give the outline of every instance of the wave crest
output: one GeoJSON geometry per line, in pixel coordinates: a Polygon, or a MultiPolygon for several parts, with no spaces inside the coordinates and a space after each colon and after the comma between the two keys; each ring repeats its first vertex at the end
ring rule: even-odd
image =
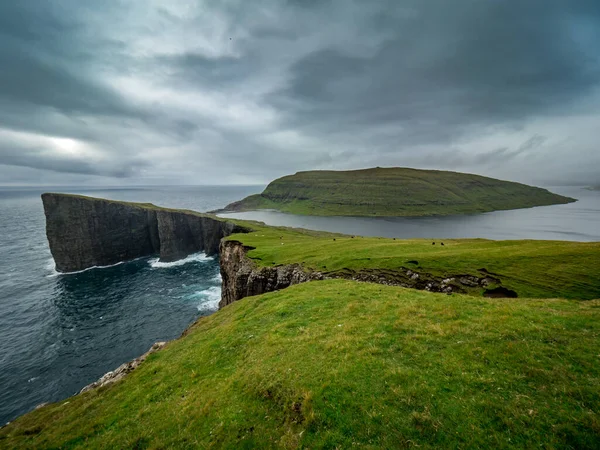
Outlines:
{"type": "Polygon", "coordinates": [[[197,292],[196,294],[204,299],[197,307],[199,312],[213,312],[217,310],[219,302],[221,298],[221,287],[214,286],[207,289],[197,292]]]}
{"type": "Polygon", "coordinates": [[[149,265],[154,269],[163,268],[168,268],[181,266],[193,262],[201,262],[212,261],[214,258],[206,255],[204,252],[201,252],[190,255],[183,259],[171,262],[161,262],[159,258],[153,258],[148,261],[149,265]]]}

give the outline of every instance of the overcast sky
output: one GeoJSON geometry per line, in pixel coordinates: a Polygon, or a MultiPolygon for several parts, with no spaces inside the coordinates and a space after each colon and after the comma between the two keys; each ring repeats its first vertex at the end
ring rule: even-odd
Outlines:
{"type": "Polygon", "coordinates": [[[0,184],[255,184],[301,170],[400,166],[464,171],[537,184],[569,183],[600,184],[600,0],[473,0],[307,1],[65,0],[0,1],[0,184]]]}

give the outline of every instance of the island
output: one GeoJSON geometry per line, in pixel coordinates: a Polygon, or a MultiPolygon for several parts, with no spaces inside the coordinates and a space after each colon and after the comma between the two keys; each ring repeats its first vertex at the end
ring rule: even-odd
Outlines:
{"type": "MultiPolygon", "coordinates": [[[[416,446],[427,448],[526,448],[533,442],[549,448],[596,448],[599,436],[598,392],[600,341],[600,244],[557,241],[458,239],[440,241],[370,238],[279,227],[239,220],[228,221],[201,214],[137,204],[104,205],[105,200],[52,194],[48,218],[77,233],[74,224],[103,223],[98,238],[113,246],[104,233],[127,234],[127,222],[136,227],[138,239],[119,240],[114,248],[132,257],[148,250],[143,228],[154,230],[154,214],[186,214],[211,220],[210,230],[225,228],[216,248],[222,270],[222,298],[219,311],[192,324],[177,341],[155,344],[148,353],[114,370],[69,399],[41,406],[0,429],[0,448],[392,448],[416,446]],[[150,223],[141,219],[141,213],[151,215],[150,223]]],[[[97,250],[76,240],[97,239],[92,226],[65,245],[70,237],[54,224],[47,228],[50,247],[82,259],[82,249],[97,250]]],[[[190,235],[166,226],[160,236],[189,244],[190,235]]],[[[206,229],[189,228],[192,238],[206,229]]]]}
{"type": "Polygon", "coordinates": [[[230,204],[218,212],[236,212],[267,209],[296,214],[330,216],[422,216],[468,214],[569,203],[577,200],[552,193],[542,188],[475,175],[455,172],[404,168],[374,168],[354,171],[306,171],[283,177],[271,182],[263,192],[230,204]]]}

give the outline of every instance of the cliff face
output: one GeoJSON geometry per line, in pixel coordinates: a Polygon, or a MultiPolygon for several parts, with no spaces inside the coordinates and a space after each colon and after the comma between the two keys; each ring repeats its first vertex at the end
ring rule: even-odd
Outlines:
{"type": "Polygon", "coordinates": [[[250,231],[233,223],[189,212],[165,209],[146,204],[129,203],[62,194],[43,194],[42,197],[46,219],[46,232],[51,252],[55,261],[57,270],[61,272],[72,272],[96,266],[103,266],[154,254],[159,254],[162,261],[173,261],[202,250],[211,255],[218,253],[220,238],[233,233],[250,231]]]}
{"type": "Polygon", "coordinates": [[[190,214],[183,212],[175,212],[167,210],[157,210],[158,233],[160,242],[160,256],[163,261],[175,261],[195,252],[204,251],[209,255],[218,254],[220,241],[224,237],[237,232],[248,232],[245,228],[237,226],[233,223],[190,214]]]}
{"type": "Polygon", "coordinates": [[[292,285],[314,280],[319,280],[324,278],[320,272],[304,272],[300,265],[296,264],[273,267],[258,267],[246,254],[249,249],[239,242],[223,240],[220,245],[220,262],[222,281],[222,291],[219,309],[242,298],[286,288],[292,285]]]}

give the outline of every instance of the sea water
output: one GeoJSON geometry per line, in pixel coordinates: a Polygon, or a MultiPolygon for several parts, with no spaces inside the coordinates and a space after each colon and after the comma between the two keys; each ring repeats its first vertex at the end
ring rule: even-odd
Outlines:
{"type": "Polygon", "coordinates": [[[157,257],[144,258],[105,268],[96,268],[62,276],[55,271],[45,234],[45,221],[40,194],[45,191],[69,192],[128,201],[152,202],[158,205],[204,211],[219,208],[226,204],[262,190],[261,187],[190,187],[86,189],[73,187],[55,188],[0,188],[0,424],[4,424],[41,403],[57,401],[72,395],[107,372],[147,351],[154,342],[177,338],[195,320],[216,310],[220,296],[221,282],[218,260],[200,253],[172,263],[160,263],[157,257]]]}

